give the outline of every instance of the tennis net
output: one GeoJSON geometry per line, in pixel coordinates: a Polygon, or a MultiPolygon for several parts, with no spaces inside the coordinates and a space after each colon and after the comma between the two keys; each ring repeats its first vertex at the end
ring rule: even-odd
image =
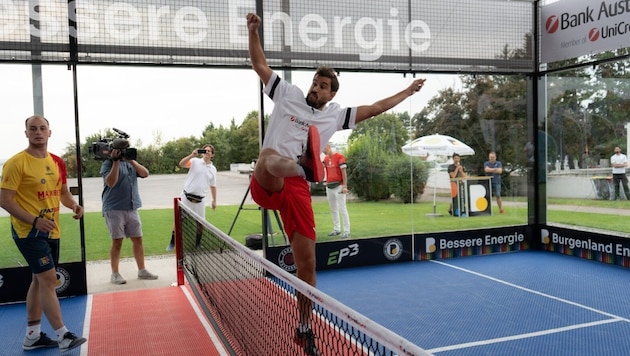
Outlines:
{"type": "Polygon", "coordinates": [[[267,260],[258,253],[247,248],[224,233],[180,203],[175,203],[178,264],[183,271],[190,286],[209,319],[221,335],[224,345],[234,355],[428,355],[426,351],[309,285],[267,260]],[[309,301],[306,309],[311,315],[311,333],[299,333],[297,328],[300,317],[298,293],[309,301]]]}

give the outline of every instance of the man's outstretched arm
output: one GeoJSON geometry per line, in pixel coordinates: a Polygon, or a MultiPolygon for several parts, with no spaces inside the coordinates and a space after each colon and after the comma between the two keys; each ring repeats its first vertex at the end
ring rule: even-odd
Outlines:
{"type": "Polygon", "coordinates": [[[378,101],[370,105],[365,105],[357,107],[356,124],[364,120],[378,115],[396,106],[410,96],[420,91],[426,79],[416,79],[405,89],[391,96],[378,101]]]}
{"type": "Polygon", "coordinates": [[[257,73],[262,82],[266,85],[268,82],[272,74],[272,69],[268,66],[266,58],[260,41],[260,37],[258,31],[262,22],[259,16],[250,12],[246,17],[247,21],[249,44],[249,51],[250,57],[254,71],[257,73]]]}

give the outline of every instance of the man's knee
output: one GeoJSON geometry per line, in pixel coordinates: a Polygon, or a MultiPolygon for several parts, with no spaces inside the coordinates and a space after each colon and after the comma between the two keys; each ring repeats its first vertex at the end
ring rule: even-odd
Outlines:
{"type": "Polygon", "coordinates": [[[269,158],[273,156],[279,155],[279,152],[274,149],[267,147],[268,148],[263,148],[260,152],[254,168],[254,171],[260,165],[264,165],[269,158]]]}

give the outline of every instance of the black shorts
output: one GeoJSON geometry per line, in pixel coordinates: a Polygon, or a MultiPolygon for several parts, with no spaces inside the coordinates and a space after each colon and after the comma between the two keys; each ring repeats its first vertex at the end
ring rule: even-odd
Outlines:
{"type": "Polygon", "coordinates": [[[31,271],[35,274],[41,273],[53,268],[58,264],[59,258],[59,239],[51,239],[46,236],[42,236],[41,231],[38,235],[36,231],[32,231],[26,238],[19,238],[12,228],[12,234],[17,247],[30,267],[31,271]]]}

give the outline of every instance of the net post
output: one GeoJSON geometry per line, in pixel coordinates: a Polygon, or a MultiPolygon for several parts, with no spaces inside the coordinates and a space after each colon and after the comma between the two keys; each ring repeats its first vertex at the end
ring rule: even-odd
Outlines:
{"type": "Polygon", "coordinates": [[[179,203],[182,197],[175,197],[173,201],[174,201],[174,219],[175,243],[176,265],[177,285],[179,286],[184,285],[184,280],[183,251],[182,229],[180,209],[179,208],[179,203]]]}

